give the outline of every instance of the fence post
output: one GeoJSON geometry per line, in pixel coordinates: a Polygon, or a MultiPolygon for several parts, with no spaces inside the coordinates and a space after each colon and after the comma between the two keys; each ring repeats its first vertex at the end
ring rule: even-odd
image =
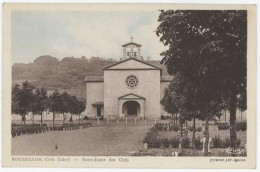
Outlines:
{"type": "Polygon", "coordinates": [[[146,123],[146,117],[145,119],[145,125],[146,123]]]}
{"type": "Polygon", "coordinates": [[[136,117],[135,119],[135,125],[136,123],[136,117]]]}
{"type": "Polygon", "coordinates": [[[99,124],[99,117],[97,123],[99,124]]]}
{"type": "Polygon", "coordinates": [[[127,123],[127,117],[126,119],[126,125],[127,123]]]}
{"type": "Polygon", "coordinates": [[[109,119],[107,117],[107,124],[109,124],[109,119]]]}
{"type": "Polygon", "coordinates": [[[119,123],[118,118],[116,122],[118,124],[119,123]]]}
{"type": "Polygon", "coordinates": [[[156,117],[155,119],[155,125],[156,123],[156,117]]]}

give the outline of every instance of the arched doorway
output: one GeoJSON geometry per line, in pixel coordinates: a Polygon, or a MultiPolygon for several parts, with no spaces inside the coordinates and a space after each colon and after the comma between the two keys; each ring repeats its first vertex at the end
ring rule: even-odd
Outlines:
{"type": "Polygon", "coordinates": [[[134,101],[128,101],[124,102],[124,103],[122,107],[122,114],[126,115],[127,116],[138,116],[140,112],[140,104],[138,102],[134,101]]]}

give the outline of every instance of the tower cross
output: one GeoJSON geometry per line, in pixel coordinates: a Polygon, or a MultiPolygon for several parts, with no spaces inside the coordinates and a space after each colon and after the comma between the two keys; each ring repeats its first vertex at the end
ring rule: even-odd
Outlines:
{"type": "Polygon", "coordinates": [[[134,38],[132,35],[130,38],[132,43],[134,38]]]}

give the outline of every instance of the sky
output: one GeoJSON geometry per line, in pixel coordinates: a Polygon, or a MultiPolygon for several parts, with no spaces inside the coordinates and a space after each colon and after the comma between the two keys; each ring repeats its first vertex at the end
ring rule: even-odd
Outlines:
{"type": "Polygon", "coordinates": [[[156,36],[155,31],[159,23],[157,21],[159,13],[158,11],[140,11],[130,12],[116,11],[112,12],[108,11],[101,12],[89,11],[74,11],[76,12],[68,11],[53,12],[41,11],[13,11],[11,15],[11,49],[12,63],[28,63],[32,62],[38,57],[44,55],[50,55],[59,59],[66,57],[75,57],[79,58],[83,56],[87,58],[95,56],[106,58],[112,58],[118,60],[122,57],[122,49],[121,45],[130,42],[130,37],[133,36],[136,43],[142,44],[142,55],[145,60],[148,56],[153,60],[162,60],[161,52],[166,49],[156,36]]]}

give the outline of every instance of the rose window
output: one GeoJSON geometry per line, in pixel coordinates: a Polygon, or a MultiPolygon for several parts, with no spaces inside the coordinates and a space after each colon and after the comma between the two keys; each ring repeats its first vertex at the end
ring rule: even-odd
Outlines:
{"type": "Polygon", "coordinates": [[[131,75],[127,77],[126,80],[126,84],[128,88],[133,88],[137,87],[138,83],[138,80],[136,76],[132,75],[131,75]]]}

